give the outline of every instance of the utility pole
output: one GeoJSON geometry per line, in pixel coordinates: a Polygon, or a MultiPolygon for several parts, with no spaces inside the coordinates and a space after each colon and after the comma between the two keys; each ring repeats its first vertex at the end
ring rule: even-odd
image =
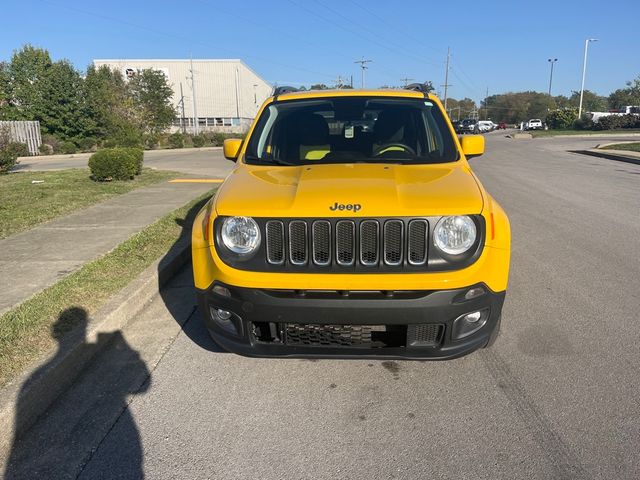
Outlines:
{"type": "Polygon", "coordinates": [[[367,68],[366,64],[372,62],[372,60],[365,60],[363,56],[362,59],[354,62],[360,64],[361,68],[361,88],[364,89],[365,87],[365,71],[368,67],[367,68]]]}
{"type": "Polygon", "coordinates": [[[552,82],[553,75],[554,63],[558,61],[557,57],[553,59],[549,58],[548,61],[551,65],[550,75],[549,86],[548,95],[551,96],[551,92],[552,82]]]}
{"type": "Polygon", "coordinates": [[[182,132],[186,134],[185,115],[185,110],[184,99],[182,82],[180,82],[180,101],[179,103],[181,107],[181,122],[182,132]]]}
{"type": "Polygon", "coordinates": [[[343,86],[343,79],[341,75],[338,75],[337,79],[335,80],[336,88],[337,89],[341,89],[343,86]]]}
{"type": "Polygon", "coordinates": [[[581,118],[583,98],[586,70],[587,63],[588,47],[589,43],[598,41],[598,39],[591,38],[585,40],[584,57],[583,68],[581,88],[580,95],[578,118],[579,120],[581,118]]]}
{"type": "Polygon", "coordinates": [[[485,120],[488,120],[488,86],[486,90],[485,101],[485,120]]]}
{"type": "Polygon", "coordinates": [[[445,87],[444,88],[444,107],[446,111],[447,105],[448,91],[448,87],[452,86],[448,84],[448,78],[450,59],[450,47],[448,47],[447,56],[446,66],[445,77],[445,84],[441,86],[445,87]]]}
{"type": "Polygon", "coordinates": [[[414,79],[406,77],[404,78],[399,79],[404,82],[404,83],[403,87],[406,88],[408,86],[409,82],[413,80],[414,79]]]}
{"type": "Polygon", "coordinates": [[[193,129],[194,135],[198,135],[198,119],[197,114],[196,97],[195,74],[194,76],[193,63],[192,58],[190,58],[190,71],[189,69],[190,74],[192,93],[193,118],[194,122],[194,127],[193,129]]]}

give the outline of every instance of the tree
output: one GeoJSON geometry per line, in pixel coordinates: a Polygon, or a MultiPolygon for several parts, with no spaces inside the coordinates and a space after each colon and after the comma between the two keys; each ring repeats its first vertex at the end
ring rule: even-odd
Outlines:
{"type": "Polygon", "coordinates": [[[313,84],[310,86],[310,90],[326,90],[330,88],[326,85],[321,83],[322,84],[313,84]]]}
{"type": "Polygon", "coordinates": [[[618,89],[611,93],[608,98],[609,107],[612,109],[618,109],[624,106],[630,105],[631,106],[640,106],[640,75],[632,81],[626,82],[627,88],[618,89]]]}
{"type": "Polygon", "coordinates": [[[166,77],[163,72],[151,69],[145,69],[137,73],[129,82],[128,87],[129,93],[132,99],[138,123],[140,129],[146,133],[157,134],[167,129],[172,123],[177,113],[171,103],[171,98],[173,94],[173,90],[169,85],[166,77]]]}
{"type": "Polygon", "coordinates": [[[47,72],[52,64],[48,51],[27,45],[19,51],[14,52],[11,61],[3,65],[2,72],[2,85],[4,100],[2,111],[3,118],[14,120],[41,120],[47,109],[44,84],[47,80],[47,72]]]}
{"type": "Polygon", "coordinates": [[[514,123],[525,121],[532,118],[539,118],[544,119],[549,111],[556,108],[555,99],[544,93],[530,91],[525,92],[510,92],[487,97],[481,104],[480,110],[483,116],[499,122],[514,123]]]}
{"type": "Polygon", "coordinates": [[[471,113],[477,109],[475,102],[469,98],[465,98],[461,100],[457,100],[453,98],[447,98],[447,109],[452,119],[459,120],[468,117],[471,113]]]}
{"type": "Polygon", "coordinates": [[[92,135],[99,139],[112,138],[116,137],[124,130],[137,129],[132,112],[132,102],[128,95],[127,85],[119,71],[113,70],[106,66],[97,67],[88,66],[83,88],[90,116],[93,121],[94,129],[92,135]]]}
{"type": "MultiPolygon", "coordinates": [[[[583,90],[583,97],[582,108],[583,112],[590,111],[608,111],[608,101],[607,97],[597,95],[597,94],[588,90],[583,90]]],[[[572,91],[572,95],[569,99],[570,105],[576,108],[579,108],[580,98],[580,91],[572,91]]]]}

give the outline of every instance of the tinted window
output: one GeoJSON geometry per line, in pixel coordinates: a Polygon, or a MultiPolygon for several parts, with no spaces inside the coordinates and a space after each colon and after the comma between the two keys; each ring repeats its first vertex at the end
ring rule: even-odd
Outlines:
{"type": "Polygon", "coordinates": [[[412,164],[449,162],[457,160],[458,156],[452,136],[440,109],[427,99],[402,99],[378,97],[334,97],[330,98],[277,102],[267,107],[259,119],[249,141],[246,158],[246,163],[259,165],[272,164],[294,165],[326,163],[387,163],[391,162],[412,164]]]}

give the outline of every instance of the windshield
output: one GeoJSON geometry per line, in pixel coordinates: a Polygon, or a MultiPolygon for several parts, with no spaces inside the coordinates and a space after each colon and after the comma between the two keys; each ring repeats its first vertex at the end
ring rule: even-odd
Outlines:
{"type": "Polygon", "coordinates": [[[297,165],[327,163],[387,163],[418,164],[452,162],[458,159],[458,153],[448,126],[439,108],[431,101],[424,99],[369,97],[334,97],[318,99],[278,102],[269,105],[260,116],[249,142],[245,162],[256,165],[297,165]]]}

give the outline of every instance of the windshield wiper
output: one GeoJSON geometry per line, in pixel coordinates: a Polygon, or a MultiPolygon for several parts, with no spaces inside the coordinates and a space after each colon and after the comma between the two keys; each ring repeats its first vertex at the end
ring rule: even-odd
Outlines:
{"type": "Polygon", "coordinates": [[[284,160],[276,159],[272,158],[267,160],[254,156],[248,155],[244,158],[253,164],[260,165],[276,165],[295,166],[299,164],[293,163],[282,161],[284,160]]]}

